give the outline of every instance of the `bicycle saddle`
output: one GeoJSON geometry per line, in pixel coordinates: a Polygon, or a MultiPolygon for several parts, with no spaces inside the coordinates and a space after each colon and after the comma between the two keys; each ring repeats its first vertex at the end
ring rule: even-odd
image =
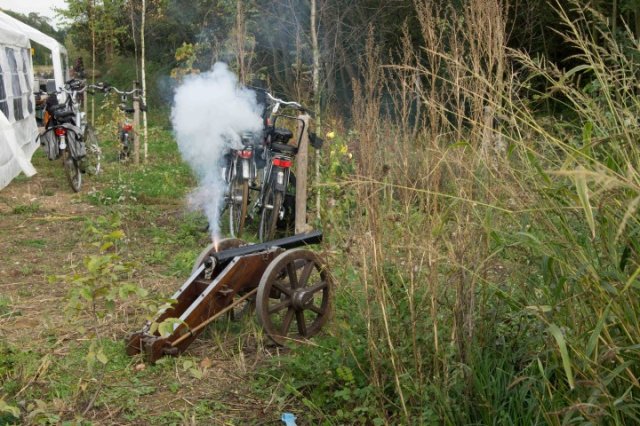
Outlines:
{"type": "Polygon", "coordinates": [[[272,134],[272,142],[281,143],[286,144],[293,136],[292,132],[290,130],[283,128],[274,128],[272,134]]]}
{"type": "Polygon", "coordinates": [[[294,146],[275,142],[271,142],[271,150],[277,152],[285,153],[294,155],[297,154],[298,148],[294,146]]]}
{"type": "Polygon", "coordinates": [[[59,109],[57,109],[53,111],[54,118],[58,121],[61,122],[67,121],[75,117],[75,113],[72,111],[68,111],[66,110],[62,111],[59,109]]]}

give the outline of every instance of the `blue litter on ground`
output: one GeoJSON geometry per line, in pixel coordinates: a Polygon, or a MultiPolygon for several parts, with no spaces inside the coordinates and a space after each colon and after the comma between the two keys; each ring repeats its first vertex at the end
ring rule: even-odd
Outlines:
{"type": "Polygon", "coordinates": [[[295,419],[296,421],[296,416],[291,413],[283,413],[281,417],[282,422],[284,422],[286,426],[296,426],[295,419]]]}

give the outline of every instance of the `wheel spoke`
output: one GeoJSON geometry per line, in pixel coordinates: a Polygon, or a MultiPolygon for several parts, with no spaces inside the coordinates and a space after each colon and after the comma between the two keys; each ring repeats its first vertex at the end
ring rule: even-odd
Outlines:
{"type": "Polygon", "coordinates": [[[290,285],[291,288],[294,289],[298,288],[298,280],[295,268],[294,269],[294,264],[295,263],[291,262],[286,265],[287,271],[289,277],[290,285]]]}
{"type": "Polygon", "coordinates": [[[291,304],[291,299],[287,299],[279,303],[269,307],[268,312],[270,315],[282,310],[290,306],[291,304]]]}
{"type": "Polygon", "coordinates": [[[322,309],[317,306],[313,304],[313,300],[312,299],[309,303],[304,306],[304,308],[318,314],[318,315],[322,315],[323,313],[322,309]]]}
{"type": "Polygon", "coordinates": [[[292,307],[289,307],[289,308],[283,320],[282,325],[281,334],[284,336],[288,335],[287,334],[293,318],[295,311],[292,307]]]}
{"type": "Polygon", "coordinates": [[[321,281],[321,282],[313,286],[309,287],[305,290],[307,292],[305,293],[310,293],[312,294],[324,289],[325,288],[327,287],[327,282],[325,281],[321,281]]]}
{"type": "Polygon", "coordinates": [[[299,334],[306,337],[307,333],[307,330],[304,316],[304,312],[305,311],[301,310],[300,311],[296,311],[296,318],[298,330],[299,334]]]}
{"type": "Polygon", "coordinates": [[[313,261],[309,261],[304,265],[299,281],[301,287],[305,287],[306,284],[314,267],[314,263],[313,261]]]}
{"type": "Polygon", "coordinates": [[[279,282],[274,282],[272,285],[279,290],[289,296],[293,295],[291,289],[286,286],[286,284],[279,282]]]}

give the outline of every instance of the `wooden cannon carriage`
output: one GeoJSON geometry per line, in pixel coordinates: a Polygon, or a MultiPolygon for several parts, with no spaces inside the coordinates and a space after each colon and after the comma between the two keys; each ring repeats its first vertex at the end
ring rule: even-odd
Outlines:
{"type": "Polygon", "coordinates": [[[226,239],[221,241],[217,248],[212,244],[205,249],[196,260],[191,276],[172,297],[176,302],[152,321],[148,321],[141,330],[129,336],[127,340],[127,352],[130,356],[143,352],[152,363],[164,355],[175,355],[184,351],[200,332],[211,322],[254,297],[257,317],[267,336],[276,343],[281,345],[292,339],[310,338],[319,331],[329,316],[332,287],[331,277],[319,256],[305,246],[322,242],[322,233],[317,231],[257,244],[247,244],[237,239],[226,239]],[[172,334],[162,337],[157,330],[152,332],[152,323],[158,324],[169,318],[177,318],[172,334]]]}

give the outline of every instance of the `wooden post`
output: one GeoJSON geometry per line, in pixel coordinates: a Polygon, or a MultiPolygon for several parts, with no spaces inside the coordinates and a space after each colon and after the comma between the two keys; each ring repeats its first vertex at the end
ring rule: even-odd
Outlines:
{"type": "MultiPolygon", "coordinates": [[[[321,121],[320,72],[320,53],[318,39],[318,28],[316,24],[317,6],[316,0],[311,0],[310,27],[312,46],[312,59],[313,63],[312,72],[312,81],[314,106],[316,117],[316,133],[321,134],[322,125],[321,121]]],[[[319,221],[321,217],[320,172],[320,152],[317,148],[314,153],[315,176],[316,194],[316,217],[319,221]]]]}
{"type": "Polygon", "coordinates": [[[298,116],[298,127],[297,136],[300,141],[296,158],[296,179],[295,232],[296,234],[310,231],[312,229],[307,223],[307,179],[309,134],[308,129],[310,118],[308,114],[305,113],[298,116]],[[300,120],[304,121],[304,132],[302,124],[300,120]],[[302,131],[302,137],[299,136],[302,131]]]}
{"type": "MultiPolygon", "coordinates": [[[[140,97],[138,93],[134,93],[133,97],[134,119],[134,129],[133,134],[134,138],[133,142],[134,152],[134,158],[135,164],[139,164],[140,160],[140,150],[138,134],[140,127],[140,97]]],[[[138,89],[138,82],[134,80],[133,85],[133,89],[138,89]]]]}

